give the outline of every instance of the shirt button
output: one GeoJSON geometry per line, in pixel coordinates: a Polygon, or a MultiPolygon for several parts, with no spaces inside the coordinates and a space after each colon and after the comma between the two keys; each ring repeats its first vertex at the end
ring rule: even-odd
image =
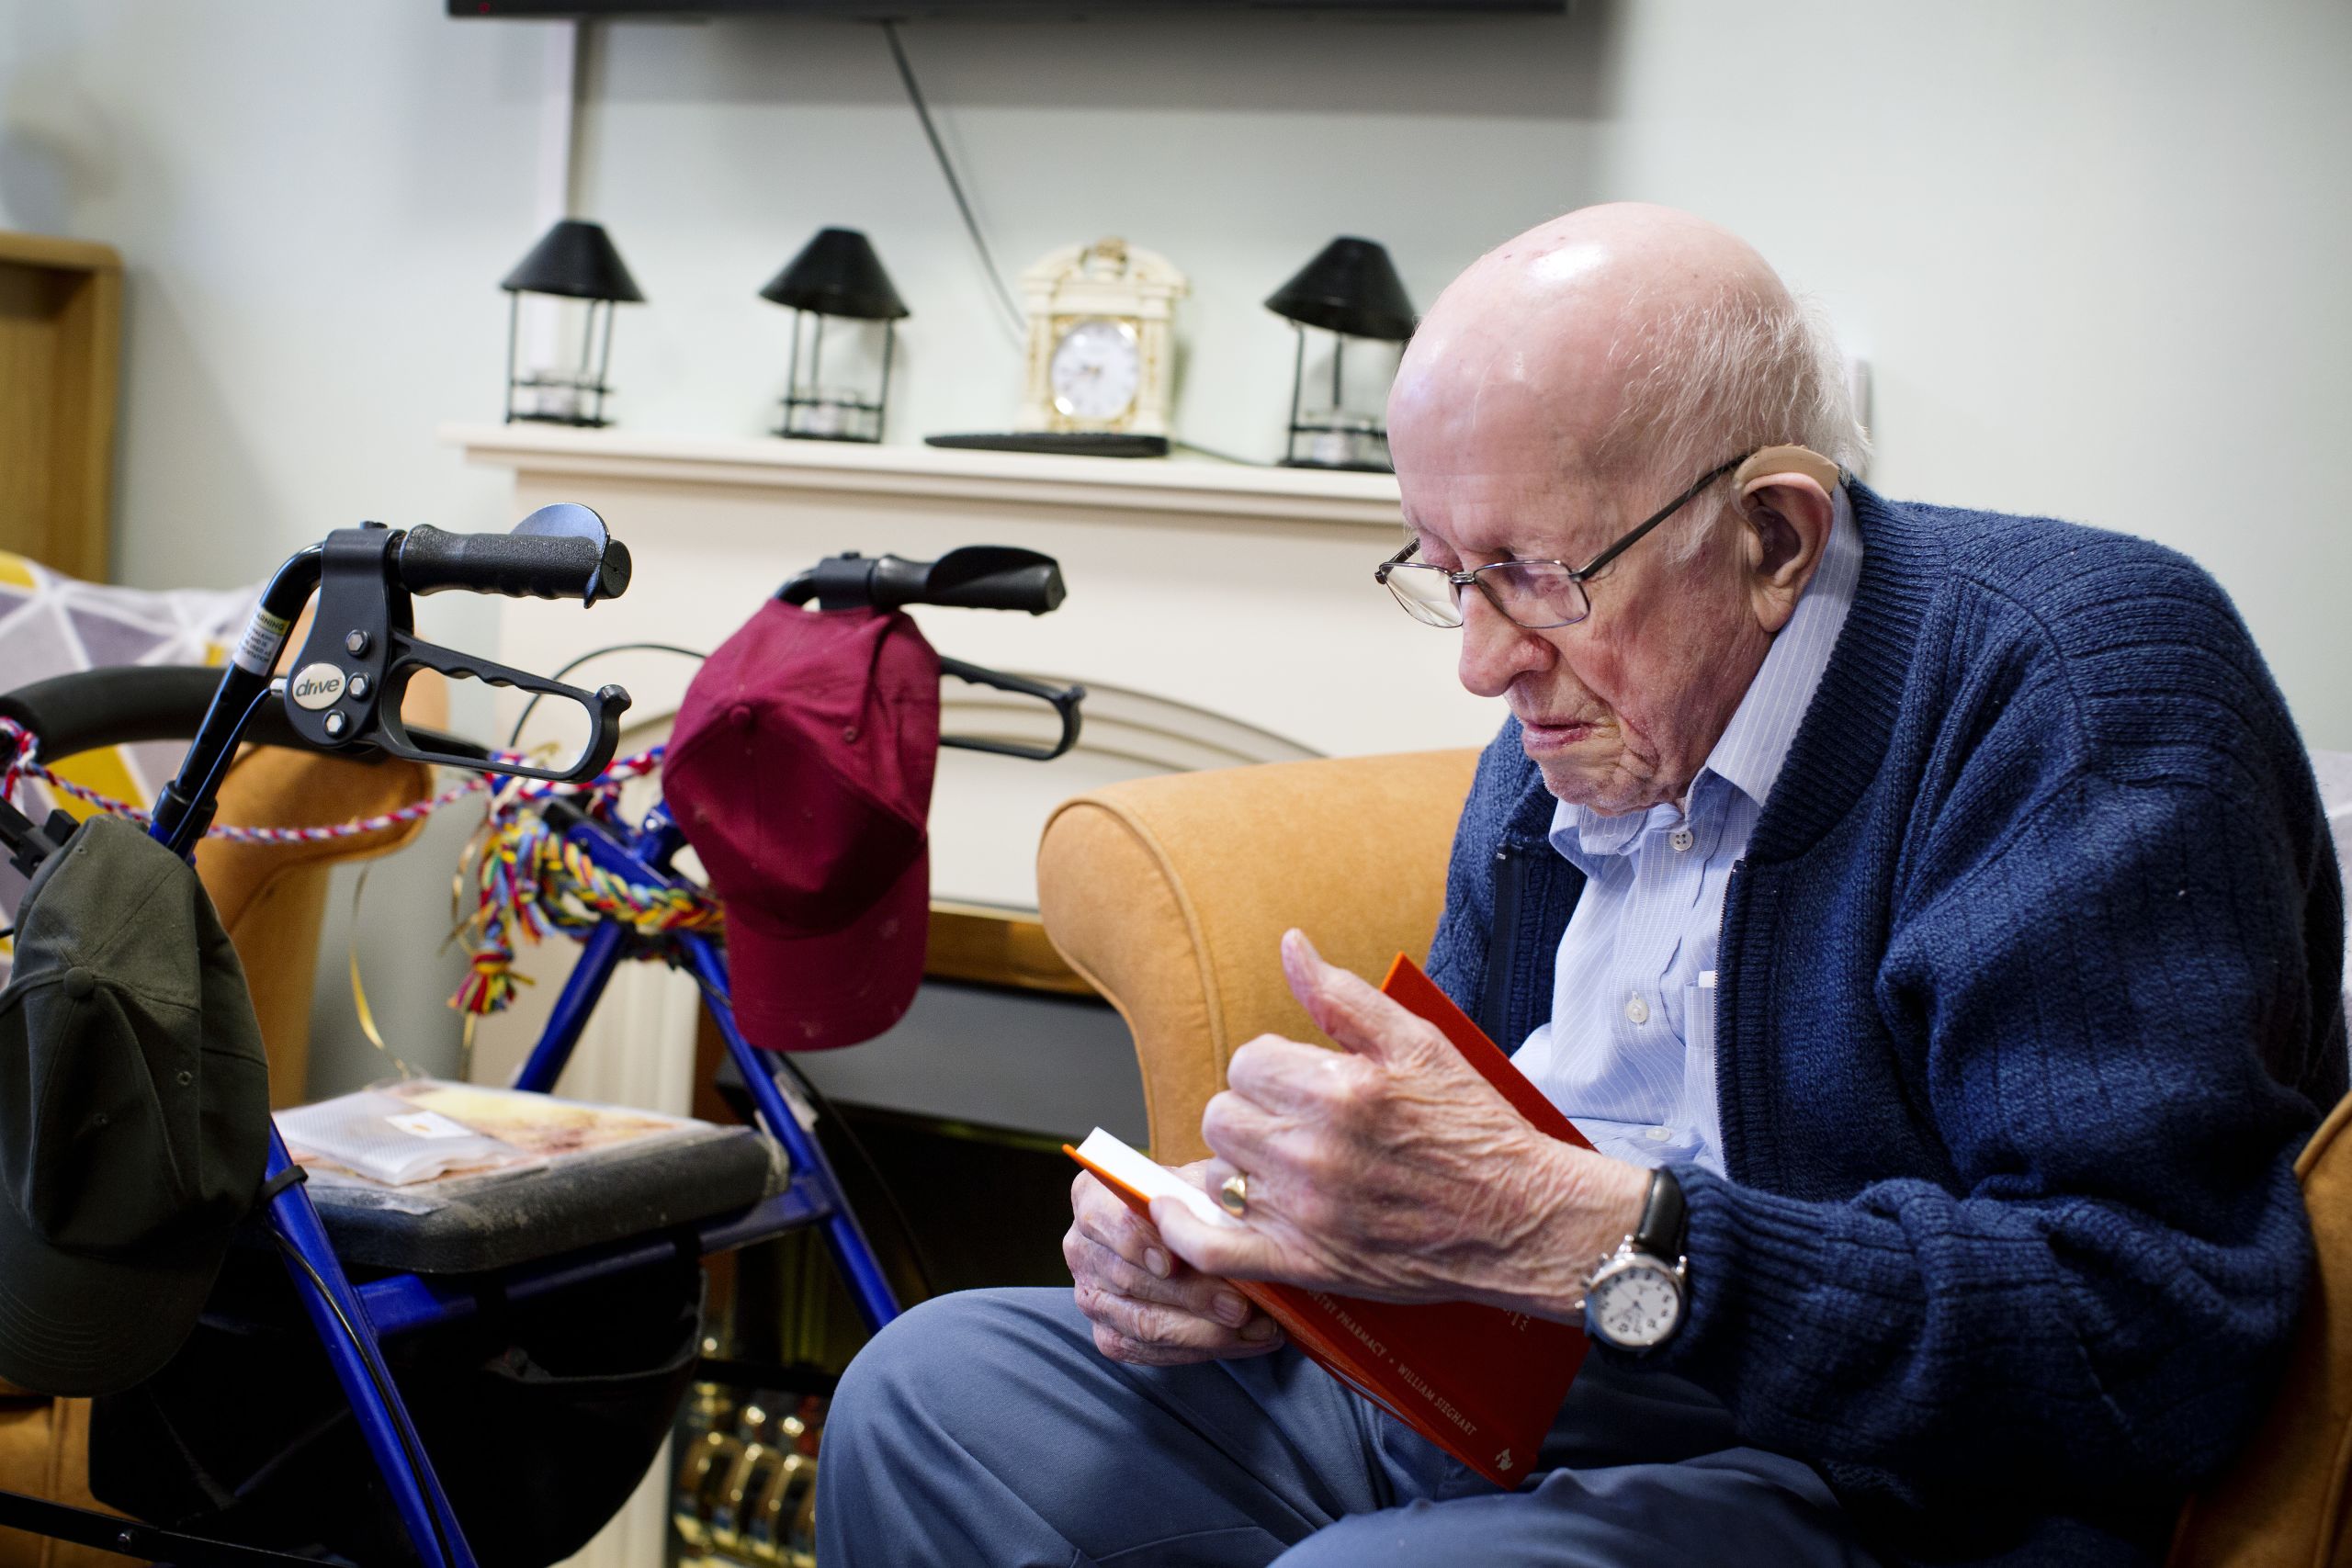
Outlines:
{"type": "Polygon", "coordinates": [[[1695,836],[1691,829],[1685,827],[1674,829],[1668,840],[1676,852],[1688,852],[1695,843],[1695,836]]]}
{"type": "Polygon", "coordinates": [[[1648,1128],[1645,1135],[1651,1141],[1661,1143],[1669,1141],[1673,1135],[1671,1129],[1662,1126],[1648,1128]]]}
{"type": "Polygon", "coordinates": [[[1649,1010],[1644,998],[1637,993],[1630,995],[1624,1006],[1624,1014],[1630,1021],[1637,1025],[1645,1023],[1649,1017],[1649,1010]]]}

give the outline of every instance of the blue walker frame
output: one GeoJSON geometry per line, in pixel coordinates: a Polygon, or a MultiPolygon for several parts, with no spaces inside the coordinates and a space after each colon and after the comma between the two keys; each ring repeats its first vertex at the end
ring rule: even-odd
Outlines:
{"type": "MultiPolygon", "coordinates": [[[[451,1284],[416,1274],[399,1274],[353,1286],[341,1266],[273,1120],[265,1185],[283,1184],[268,1202],[268,1227],[297,1256],[287,1267],[421,1562],[428,1568],[476,1568],[475,1559],[381,1356],[381,1339],[470,1316],[478,1304],[472,1283],[451,1284]]],[[[817,1140],[802,1128],[775,1076],[782,1061],[749,1043],[733,1019],[724,951],[707,936],[684,932],[650,940],[608,917],[588,933],[548,1025],[512,1087],[549,1093],[569,1061],[605,986],[634,946],[652,941],[695,980],[701,998],[753,1100],[760,1130],[784,1147],[792,1172],[786,1190],[745,1210],[690,1226],[700,1256],[707,1257],[820,1224],[830,1253],[870,1333],[899,1315],[900,1306],[817,1140]]],[[[566,835],[602,868],[640,886],[679,886],[670,863],[685,840],[665,806],[656,806],[634,832],[623,836],[593,820],[573,823],[566,835]]],[[[523,1265],[496,1276],[508,1301],[523,1301],[673,1258],[679,1244],[671,1239],[636,1238],[523,1265]]]]}

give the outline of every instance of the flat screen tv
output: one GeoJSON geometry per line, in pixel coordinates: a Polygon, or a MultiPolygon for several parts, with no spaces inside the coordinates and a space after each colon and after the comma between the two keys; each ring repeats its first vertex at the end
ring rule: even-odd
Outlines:
{"type": "Polygon", "coordinates": [[[1425,17],[1472,14],[1564,14],[1567,0],[446,0],[450,17],[696,17],[754,14],[844,17],[873,20],[926,17],[1068,19],[1147,13],[1230,12],[1366,14],[1380,13],[1425,17]]]}

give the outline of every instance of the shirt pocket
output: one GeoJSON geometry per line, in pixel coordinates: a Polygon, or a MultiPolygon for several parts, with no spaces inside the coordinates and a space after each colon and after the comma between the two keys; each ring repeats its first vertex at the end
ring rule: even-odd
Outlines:
{"type": "Polygon", "coordinates": [[[1701,1162],[1719,1170],[1722,1166],[1715,1051],[1717,991],[1713,983],[1685,987],[1683,996],[1685,1051],[1682,1099],[1677,1118],[1677,1125],[1694,1136],[1702,1145],[1701,1162]]]}

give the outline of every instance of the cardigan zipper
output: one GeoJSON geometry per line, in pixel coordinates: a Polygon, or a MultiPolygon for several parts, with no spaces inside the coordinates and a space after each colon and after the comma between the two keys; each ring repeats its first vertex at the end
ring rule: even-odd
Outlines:
{"type": "Polygon", "coordinates": [[[1730,1006],[1730,949],[1725,938],[1731,922],[1735,896],[1747,864],[1744,856],[1735,860],[1726,876],[1722,916],[1719,921],[1715,964],[1716,985],[1713,999],[1714,1013],[1713,1044],[1716,1129],[1723,1145],[1717,1152],[1727,1174],[1732,1170],[1731,1134],[1724,1112],[1725,1090],[1731,1076],[1724,1070],[1726,1052],[1731,1043],[1731,1032],[1725,1027],[1730,1006]]]}
{"type": "Polygon", "coordinates": [[[1507,1033],[1520,938],[1519,929],[1527,859],[1514,852],[1515,846],[1506,841],[1494,852],[1493,914],[1488,936],[1486,972],[1477,1011],[1478,1023],[1490,1039],[1502,1043],[1507,1033]]]}

